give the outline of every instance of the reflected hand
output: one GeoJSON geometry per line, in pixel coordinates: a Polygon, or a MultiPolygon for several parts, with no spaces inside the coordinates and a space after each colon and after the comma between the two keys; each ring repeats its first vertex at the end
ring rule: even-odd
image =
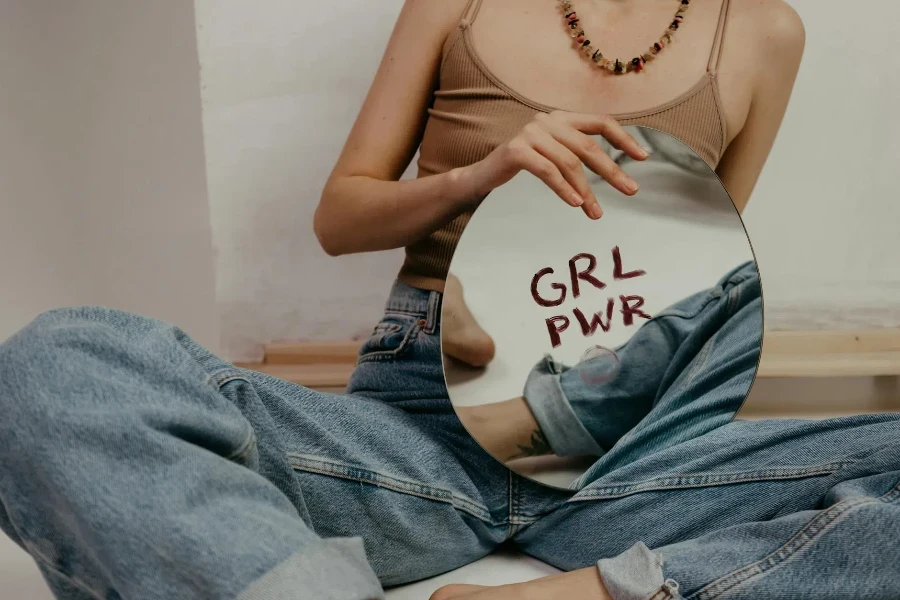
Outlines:
{"type": "Polygon", "coordinates": [[[537,579],[528,582],[496,586],[486,586],[455,584],[442,587],[431,596],[429,600],[611,600],[596,567],[592,566],[583,569],[537,579]]]}
{"type": "Polygon", "coordinates": [[[615,188],[628,195],[636,194],[638,186],[591,136],[600,135],[614,147],[636,160],[644,160],[650,155],[613,117],[555,111],[550,113],[539,112],[515,137],[494,149],[485,159],[460,170],[471,184],[473,201],[479,201],[495,188],[507,182],[521,171],[528,171],[546,183],[559,197],[572,206],[580,206],[590,218],[599,219],[603,212],[590,188],[583,166],[588,167],[615,188]]]}

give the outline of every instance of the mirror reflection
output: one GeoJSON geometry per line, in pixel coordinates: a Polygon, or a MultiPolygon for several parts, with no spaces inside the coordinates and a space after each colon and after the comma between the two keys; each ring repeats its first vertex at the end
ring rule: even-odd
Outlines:
{"type": "Polygon", "coordinates": [[[699,435],[732,419],[749,391],[758,365],[763,330],[761,287],[752,249],[737,210],[714,172],[691,149],[669,135],[643,127],[626,128],[651,152],[651,158],[638,163],[607,145],[606,149],[641,186],[636,196],[625,196],[597,177],[590,182],[605,214],[598,222],[561,203],[541,181],[525,171],[492,192],[470,219],[453,256],[442,308],[444,371],[451,402],[465,427],[486,450],[520,474],[554,487],[579,488],[619,458],[617,442],[624,437],[662,446],[699,435]],[[671,416],[671,423],[645,418],[655,410],[671,416]]]}

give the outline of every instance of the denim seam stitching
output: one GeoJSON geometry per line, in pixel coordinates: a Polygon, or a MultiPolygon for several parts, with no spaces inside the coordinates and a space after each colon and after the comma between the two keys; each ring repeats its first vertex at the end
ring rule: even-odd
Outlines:
{"type": "Polygon", "coordinates": [[[534,515],[521,512],[522,502],[519,487],[519,481],[510,470],[509,480],[510,484],[509,514],[508,521],[510,526],[508,538],[517,533],[525,526],[531,525],[540,520],[541,515],[534,515]]]}
{"type": "Polygon", "coordinates": [[[235,462],[243,465],[247,458],[256,446],[257,440],[254,429],[248,421],[247,426],[248,431],[247,438],[240,448],[225,458],[230,461],[235,462]]]}
{"type": "Polygon", "coordinates": [[[672,594],[671,587],[667,582],[664,582],[662,586],[655,591],[652,596],[650,596],[649,600],[672,600],[675,596],[672,594]]]}
{"type": "Polygon", "coordinates": [[[679,394],[687,390],[705,366],[710,356],[712,345],[710,339],[701,348],[690,369],[678,386],[665,391],[666,394],[679,394]]]}
{"type": "Polygon", "coordinates": [[[295,469],[371,484],[398,492],[446,503],[483,521],[493,525],[498,525],[491,517],[487,507],[470,498],[446,489],[423,485],[419,483],[384,474],[370,469],[327,460],[320,457],[300,455],[295,453],[286,453],[291,465],[295,469]],[[360,473],[365,475],[354,475],[360,473]]]}
{"type": "Polygon", "coordinates": [[[728,485],[758,481],[769,481],[786,480],[831,475],[837,470],[853,463],[853,461],[844,461],[806,467],[784,467],[753,471],[721,474],[711,473],[658,478],[636,483],[606,486],[599,488],[587,488],[566,502],[574,502],[601,499],[614,499],[645,492],[672,489],[689,489],[719,485],[728,485]]]}
{"type": "Polygon", "coordinates": [[[210,374],[210,378],[215,385],[217,390],[221,390],[224,385],[235,380],[240,380],[251,383],[246,374],[240,372],[233,368],[229,368],[224,370],[210,374]]]}
{"type": "Polygon", "coordinates": [[[815,517],[778,549],[760,560],[722,577],[689,597],[694,600],[712,600],[757,576],[762,576],[789,562],[796,555],[814,543],[837,524],[855,508],[879,502],[892,502],[900,498],[900,484],[896,484],[890,491],[879,498],[855,498],[836,504],[815,517]]]}
{"type": "Polygon", "coordinates": [[[398,309],[386,309],[383,316],[397,315],[417,317],[421,317],[423,318],[427,317],[427,312],[398,309]]]}
{"type": "Polygon", "coordinates": [[[366,362],[381,361],[389,361],[398,358],[416,339],[421,328],[418,324],[413,324],[404,336],[397,348],[390,350],[377,350],[361,354],[358,358],[357,363],[362,364],[366,362]]]}
{"type": "Polygon", "coordinates": [[[431,335],[434,334],[439,323],[440,319],[440,312],[441,299],[438,292],[431,292],[427,301],[426,318],[426,324],[422,331],[427,335],[431,335]]]}
{"type": "Polygon", "coordinates": [[[508,508],[507,521],[507,530],[506,539],[510,539],[515,533],[515,528],[513,522],[513,493],[514,479],[510,473],[508,477],[507,494],[508,494],[507,503],[508,508]]]}
{"type": "Polygon", "coordinates": [[[726,305],[726,315],[730,317],[733,316],[736,308],[740,307],[743,296],[743,289],[741,285],[737,285],[729,290],[726,305]]]}

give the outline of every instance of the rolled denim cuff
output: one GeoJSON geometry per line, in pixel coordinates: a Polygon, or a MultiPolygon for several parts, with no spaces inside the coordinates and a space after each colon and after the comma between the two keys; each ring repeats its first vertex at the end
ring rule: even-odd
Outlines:
{"type": "Polygon", "coordinates": [[[602,456],[605,452],[593,438],[578,418],[563,391],[560,382],[562,369],[554,362],[551,356],[546,355],[532,370],[527,379],[523,395],[553,453],[560,457],[579,456],[602,456]]]}
{"type": "Polygon", "coordinates": [[[678,583],[671,579],[666,579],[662,571],[663,562],[662,557],[648,549],[643,543],[639,542],[618,556],[598,561],[597,566],[606,589],[613,600],[681,600],[678,583]]]}
{"type": "Polygon", "coordinates": [[[367,561],[362,539],[357,537],[320,540],[284,561],[257,580],[238,596],[237,600],[292,600],[301,596],[325,600],[383,600],[384,592],[376,575],[367,561]]]}

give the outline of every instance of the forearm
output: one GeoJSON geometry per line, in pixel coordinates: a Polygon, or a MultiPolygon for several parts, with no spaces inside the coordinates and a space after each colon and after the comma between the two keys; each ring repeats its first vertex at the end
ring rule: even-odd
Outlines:
{"type": "Polygon", "coordinates": [[[328,254],[337,255],[393,249],[407,246],[437,230],[467,210],[474,207],[478,200],[469,184],[467,170],[461,167],[444,173],[410,180],[386,181],[362,175],[334,177],[329,181],[315,215],[314,226],[319,241],[328,254]]]}

